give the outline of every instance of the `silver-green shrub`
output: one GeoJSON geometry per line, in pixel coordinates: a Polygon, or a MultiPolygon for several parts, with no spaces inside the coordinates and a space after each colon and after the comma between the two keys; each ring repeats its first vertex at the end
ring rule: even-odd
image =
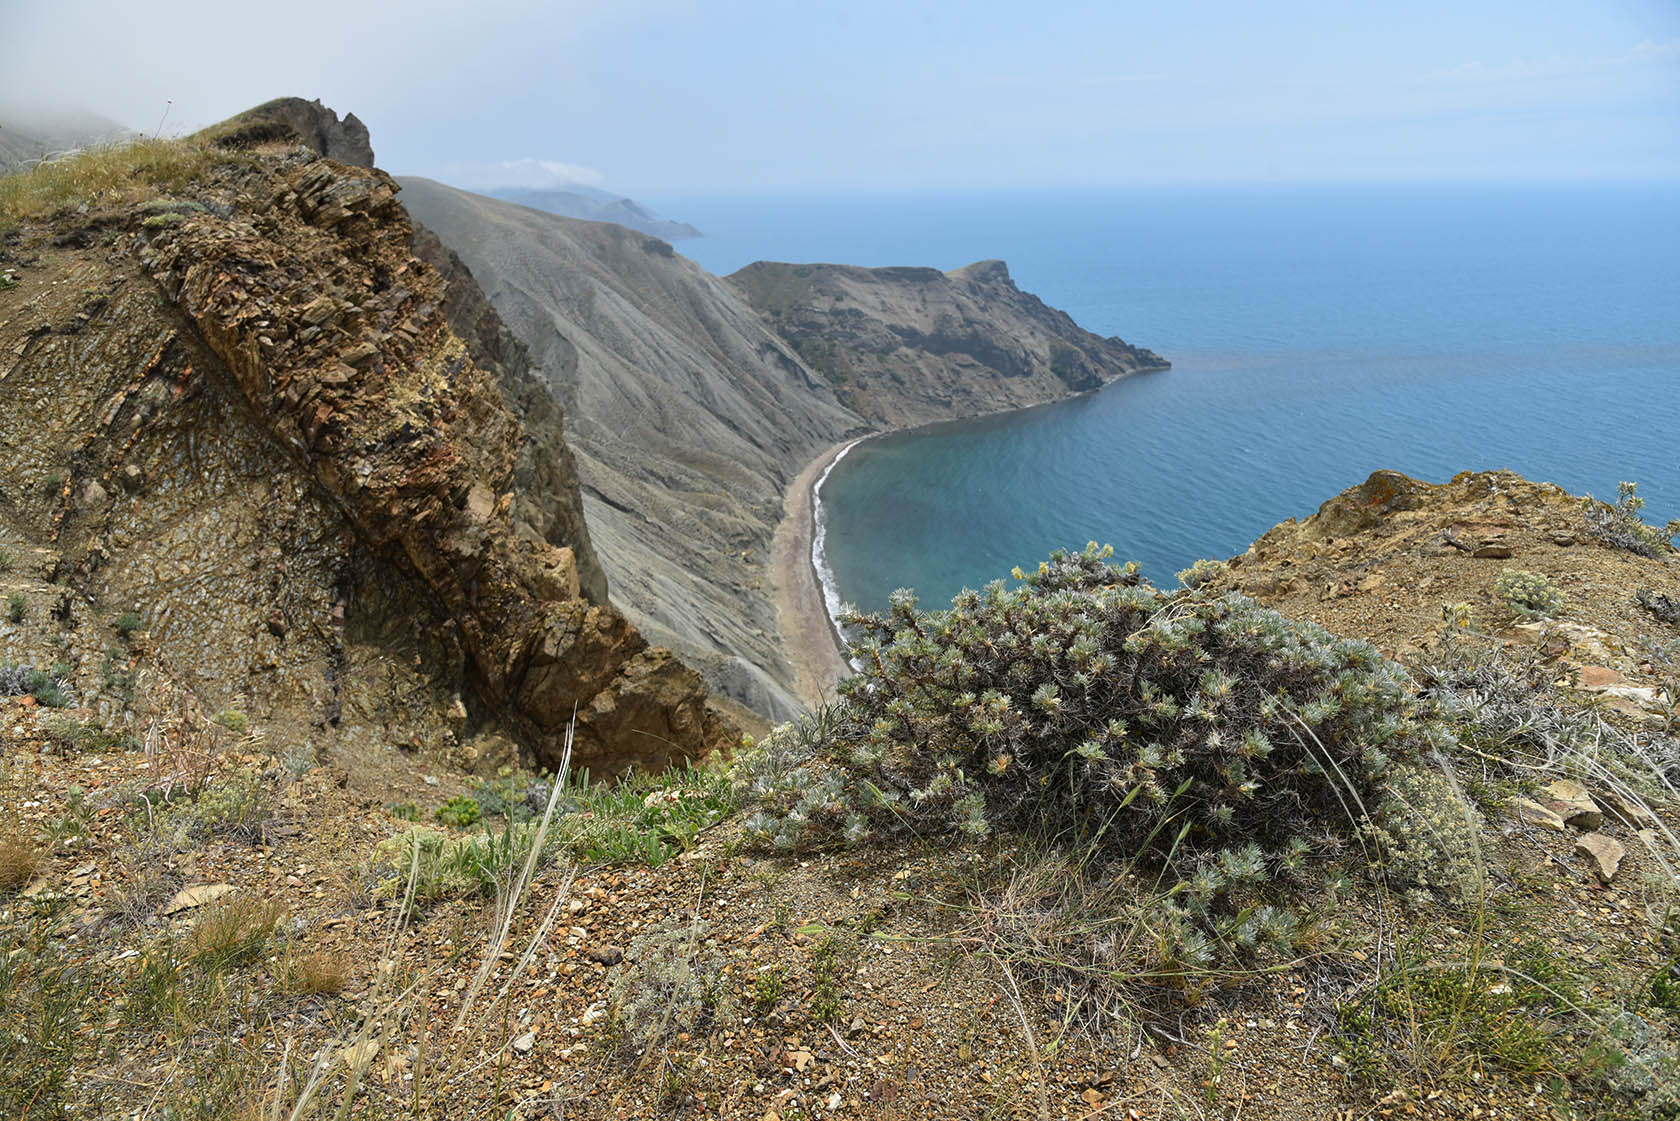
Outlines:
{"type": "Polygon", "coordinates": [[[1185,589],[1198,589],[1229,571],[1228,562],[1221,560],[1211,560],[1204,558],[1194,562],[1192,566],[1177,573],[1176,578],[1185,589]]]}
{"type": "Polygon", "coordinates": [[[835,709],[779,730],[740,763],[736,782],[758,809],[747,819],[748,834],[781,850],[908,833],[981,837],[996,829],[1020,829],[1050,840],[1086,841],[1109,853],[1144,857],[1183,883],[1191,905],[1218,910],[1236,884],[1262,885],[1342,851],[1380,798],[1391,758],[1406,759],[1452,739],[1445,726],[1415,701],[1408,676],[1367,643],[1342,640],[1313,623],[1293,621],[1238,594],[1163,593],[1142,582],[1136,565],[1114,566],[1094,544],[1080,554],[1058,553],[1011,589],[1001,582],[959,595],[947,611],[922,612],[909,592],[897,594],[887,615],[853,614],[845,622],[862,635],[852,654],[863,670],[843,684],[835,709]]]}
{"type": "Polygon", "coordinates": [[[1563,606],[1563,595],[1553,582],[1544,575],[1528,571],[1507,569],[1502,572],[1494,587],[1495,593],[1513,613],[1528,619],[1553,617],[1563,606]]]}
{"type": "Polygon", "coordinates": [[[1618,485],[1618,501],[1612,504],[1587,496],[1583,504],[1585,527],[1589,533],[1611,545],[1653,558],[1662,556],[1669,550],[1673,538],[1680,534],[1680,519],[1673,520],[1661,528],[1646,525],[1640,513],[1646,503],[1637,493],[1637,483],[1622,480],[1618,485]]]}
{"type": "Polygon", "coordinates": [[[1374,832],[1391,878],[1407,884],[1438,890],[1462,902],[1472,902],[1480,897],[1487,872],[1478,841],[1484,824],[1482,815],[1447,774],[1433,764],[1421,763],[1396,765],[1389,774],[1388,794],[1375,816],[1374,832]]]}
{"type": "Polygon", "coordinates": [[[703,921],[666,925],[635,938],[627,948],[623,962],[615,968],[608,990],[607,1002],[611,1022],[622,1044],[638,1051],[660,1045],[699,1026],[703,1018],[715,1012],[722,997],[724,956],[706,941],[710,926],[703,921]]]}

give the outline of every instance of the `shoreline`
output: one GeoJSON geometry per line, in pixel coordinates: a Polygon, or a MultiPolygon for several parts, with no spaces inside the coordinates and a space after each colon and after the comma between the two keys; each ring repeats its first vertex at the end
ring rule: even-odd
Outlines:
{"type": "Polygon", "coordinates": [[[1170,362],[1121,374],[1098,387],[1030,405],[1005,407],[969,416],[944,418],[872,432],[832,445],[804,466],[784,491],[784,512],[772,540],[769,572],[782,645],[795,674],[795,693],[801,702],[811,708],[834,696],[834,686],[854,671],[828,599],[830,590],[819,569],[818,555],[824,531],[818,520],[820,505],[818,490],[834,466],[857,444],[869,439],[1030,410],[1095,394],[1115,383],[1138,375],[1171,370],[1170,362]]]}
{"type": "Polygon", "coordinates": [[[818,542],[816,489],[836,462],[865,436],[834,444],[807,464],[790,483],[784,494],[784,516],[778,524],[771,545],[770,571],[774,602],[783,645],[795,674],[795,690],[801,702],[811,707],[833,698],[835,684],[853,672],[827,604],[826,589],[814,562],[814,550],[818,542]]]}

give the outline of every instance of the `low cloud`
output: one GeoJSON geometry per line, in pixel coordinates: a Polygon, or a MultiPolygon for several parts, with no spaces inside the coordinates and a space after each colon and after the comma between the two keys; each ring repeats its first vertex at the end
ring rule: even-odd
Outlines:
{"type": "Polygon", "coordinates": [[[452,184],[467,188],[519,187],[528,188],[555,188],[571,186],[602,187],[606,179],[597,169],[555,160],[527,157],[480,164],[453,163],[445,169],[444,175],[452,184]]]}

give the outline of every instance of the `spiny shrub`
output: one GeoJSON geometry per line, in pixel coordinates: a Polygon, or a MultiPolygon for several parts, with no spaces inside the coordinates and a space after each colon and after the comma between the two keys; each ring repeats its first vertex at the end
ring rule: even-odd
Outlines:
{"type": "Polygon", "coordinates": [[[1680,626],[1680,601],[1649,589],[1638,589],[1634,595],[1638,604],[1660,621],[1672,625],[1680,626]]]}
{"type": "Polygon", "coordinates": [[[1389,874],[1402,882],[1439,890],[1462,902],[1472,902],[1479,898],[1487,873],[1478,844],[1484,818],[1446,773],[1434,766],[1421,763],[1400,765],[1391,769],[1387,796],[1375,816],[1373,832],[1384,857],[1389,874]]]}
{"type": "Polygon", "coordinates": [[[1637,493],[1637,483],[1624,481],[1618,484],[1619,499],[1614,505],[1587,496],[1584,502],[1584,517],[1588,532],[1613,546],[1654,558],[1662,556],[1669,549],[1671,540],[1680,533],[1680,519],[1672,521],[1662,528],[1653,527],[1644,523],[1640,514],[1646,502],[1637,493]]]}
{"type": "Polygon", "coordinates": [[[1205,558],[1196,560],[1192,566],[1177,573],[1176,578],[1185,589],[1198,589],[1229,571],[1228,562],[1221,560],[1210,560],[1205,558]]]}
{"type": "Polygon", "coordinates": [[[1563,595],[1553,582],[1544,575],[1528,571],[1507,569],[1502,572],[1494,587],[1495,593],[1513,613],[1524,618],[1535,619],[1554,616],[1563,606],[1563,595]]]}
{"type": "Polygon", "coordinates": [[[660,1045],[700,1026],[703,1019],[716,1012],[722,999],[723,959],[709,936],[708,924],[698,920],[691,923],[664,926],[637,937],[628,946],[623,963],[616,967],[608,991],[607,1002],[613,1030],[622,1046],[637,1051],[660,1045]]]}
{"type": "Polygon", "coordinates": [[[895,594],[889,614],[852,614],[845,622],[863,634],[853,651],[863,670],[843,684],[837,708],[774,734],[739,765],[736,779],[761,807],[746,823],[750,834],[783,850],[910,832],[981,837],[996,829],[1023,829],[1043,838],[1091,841],[1110,852],[1145,855],[1216,897],[1223,883],[1265,881],[1340,850],[1379,798],[1391,757],[1409,759],[1425,746],[1451,744],[1446,726],[1416,704],[1406,674],[1367,643],[1341,640],[1316,624],[1293,621],[1244,597],[1159,592],[1141,581],[1136,566],[1105,563],[1113,551],[1091,545],[1082,554],[1056,553],[1012,590],[1000,582],[958,595],[949,611],[921,612],[909,592],[895,594]]]}

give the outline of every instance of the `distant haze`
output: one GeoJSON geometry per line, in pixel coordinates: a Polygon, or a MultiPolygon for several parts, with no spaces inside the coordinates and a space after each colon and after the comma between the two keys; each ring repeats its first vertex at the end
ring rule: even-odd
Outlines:
{"type": "Polygon", "coordinates": [[[492,0],[472,7],[429,0],[395,4],[356,0],[271,6],[185,0],[120,5],[106,0],[0,0],[0,64],[10,99],[89,110],[144,132],[180,133],[281,94],[317,98],[369,125],[381,167],[479,187],[607,186],[630,194],[1092,186],[1142,183],[1426,179],[1680,178],[1680,5],[1673,0],[1420,0],[1400,5],[1347,4],[1344,0],[1205,0],[1201,2],[918,0],[492,0]]]}

